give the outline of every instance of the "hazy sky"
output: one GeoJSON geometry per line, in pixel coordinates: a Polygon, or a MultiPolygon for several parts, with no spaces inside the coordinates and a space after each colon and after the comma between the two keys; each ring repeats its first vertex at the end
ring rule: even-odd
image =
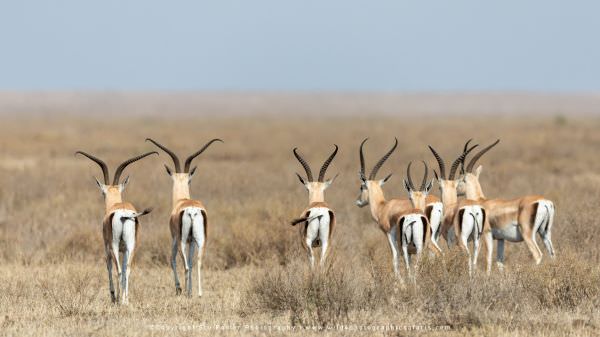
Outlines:
{"type": "Polygon", "coordinates": [[[508,0],[388,1],[318,0],[157,1],[151,0],[58,0],[52,1],[2,0],[0,4],[0,90],[27,90],[288,90],[450,91],[478,90],[600,91],[600,1],[508,0]]]}

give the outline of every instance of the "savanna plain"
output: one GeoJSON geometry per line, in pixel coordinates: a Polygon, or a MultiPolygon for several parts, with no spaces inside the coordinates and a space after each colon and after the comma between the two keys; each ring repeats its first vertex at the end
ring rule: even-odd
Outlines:
{"type": "MultiPolygon", "coordinates": [[[[3,116],[0,128],[0,335],[65,335],[138,336],[171,334],[192,335],[307,335],[476,336],[548,336],[595,335],[600,334],[600,232],[598,228],[600,191],[600,118],[557,116],[481,117],[321,117],[231,116],[227,117],[81,116],[3,116]],[[416,285],[401,286],[393,276],[390,252],[384,235],[374,223],[367,208],[361,209],[353,204],[359,192],[358,147],[364,137],[371,137],[366,146],[367,167],[373,165],[398,136],[399,147],[378,174],[395,173],[384,189],[387,198],[407,196],[402,183],[409,160],[426,160],[431,168],[437,167],[427,145],[433,145],[449,161],[458,156],[466,138],[485,145],[500,137],[501,143],[482,159],[481,185],[489,198],[510,198],[530,193],[543,194],[555,202],[557,211],[552,235],[558,258],[551,260],[539,240],[545,259],[535,266],[524,244],[506,244],[506,270],[486,276],[481,253],[477,271],[470,280],[464,255],[442,243],[444,258],[424,258],[416,285]],[[169,260],[171,243],[168,220],[171,204],[171,182],[162,164],[172,164],[166,153],[151,157],[127,167],[125,174],[132,176],[123,197],[141,209],[153,206],[155,211],[141,219],[138,245],[131,276],[129,305],[114,305],[110,300],[101,229],[104,203],[92,176],[101,177],[100,168],[85,158],[73,156],[76,150],[88,151],[107,161],[112,173],[120,161],[155,148],[143,140],[151,136],[186,157],[212,138],[223,138],[225,144],[214,144],[194,162],[199,166],[191,184],[192,197],[202,200],[208,211],[209,225],[203,277],[204,296],[176,296],[169,260]],[[294,173],[303,171],[290,151],[297,145],[315,171],[331,151],[334,143],[341,148],[327,175],[341,174],[326,192],[326,199],[338,216],[329,263],[319,275],[311,276],[297,229],[288,224],[306,207],[307,195],[294,173]]],[[[413,176],[420,180],[421,169],[414,166],[413,176]]],[[[439,196],[437,183],[432,191],[439,196]]]]}

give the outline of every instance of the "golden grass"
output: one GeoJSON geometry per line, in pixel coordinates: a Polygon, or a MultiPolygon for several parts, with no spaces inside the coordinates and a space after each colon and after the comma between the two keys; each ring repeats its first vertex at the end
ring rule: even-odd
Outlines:
{"type": "MultiPolygon", "coordinates": [[[[185,335],[214,335],[214,324],[241,325],[242,334],[283,334],[276,330],[288,326],[312,328],[293,333],[301,335],[337,335],[341,331],[313,331],[312,327],[353,326],[373,329],[392,324],[408,329],[414,325],[426,329],[443,326],[450,330],[378,331],[384,335],[481,336],[542,336],[595,335],[600,328],[600,315],[596,312],[600,302],[600,236],[597,225],[600,175],[597,171],[600,119],[539,118],[475,118],[470,120],[442,118],[345,117],[226,117],[209,119],[144,117],[103,120],[99,118],[12,118],[0,124],[0,332],[10,335],[161,335],[174,329],[185,335]],[[466,261],[457,251],[449,252],[445,260],[424,258],[417,287],[400,287],[391,275],[390,255],[384,237],[371,220],[367,209],[358,209],[353,203],[358,191],[358,143],[368,135],[367,154],[368,167],[391,145],[394,136],[399,138],[399,148],[379,174],[396,173],[384,188],[387,197],[405,197],[401,182],[408,161],[423,159],[434,165],[425,145],[434,144],[448,161],[458,153],[465,139],[471,137],[484,144],[501,137],[502,143],[483,159],[482,184],[488,197],[510,197],[528,193],[543,193],[556,202],[557,210],[553,238],[559,258],[534,266],[524,245],[508,243],[506,273],[486,277],[480,269],[472,281],[466,274],[466,261]],[[161,163],[169,163],[167,155],[138,162],[126,170],[132,177],[124,198],[140,208],[153,206],[155,211],[142,220],[139,244],[131,279],[129,307],[110,304],[100,225],[104,204],[91,176],[99,176],[99,169],[89,161],[72,155],[79,148],[105,158],[112,170],[119,161],[153,147],[142,140],[150,136],[187,155],[213,137],[223,138],[226,144],[216,144],[195,161],[200,166],[192,183],[192,195],[202,200],[208,209],[210,227],[204,274],[204,298],[176,297],[169,262],[170,240],[167,222],[170,205],[170,182],[161,163]],[[297,231],[286,223],[306,206],[306,193],[293,174],[302,170],[290,151],[298,145],[314,168],[329,154],[332,142],[338,144],[341,151],[328,172],[341,175],[325,195],[339,217],[332,250],[332,262],[322,275],[309,275],[297,231]]],[[[218,330],[223,335],[239,335],[240,330],[218,330]]],[[[345,331],[351,335],[365,335],[366,331],[345,331]]]]}

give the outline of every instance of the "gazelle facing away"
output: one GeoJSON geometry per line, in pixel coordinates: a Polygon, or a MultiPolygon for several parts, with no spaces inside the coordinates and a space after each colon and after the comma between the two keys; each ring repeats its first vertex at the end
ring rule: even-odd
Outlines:
{"type": "MultiPolygon", "coordinates": [[[[537,265],[542,261],[542,253],[536,241],[536,232],[541,238],[549,254],[553,258],[555,253],[551,238],[551,231],[553,223],[555,210],[554,203],[550,200],[540,195],[528,195],[518,198],[508,200],[498,199],[486,199],[479,182],[479,177],[482,170],[481,164],[474,170],[475,165],[482,156],[493,147],[498,144],[500,139],[482,150],[471,159],[465,170],[463,180],[465,193],[467,198],[481,201],[488,213],[489,221],[494,239],[498,241],[497,261],[499,268],[503,269],[504,257],[504,241],[517,242],[525,241],[537,265]]],[[[487,256],[488,263],[491,264],[492,252],[490,251],[487,256]]]]}
{"type": "Polygon", "coordinates": [[[128,177],[121,183],[120,178],[124,169],[130,164],[152,154],[159,154],[155,152],[150,152],[127,160],[118,166],[111,185],[109,178],[109,170],[105,162],[94,156],[79,150],[75,154],[81,154],[98,164],[102,170],[104,180],[103,184],[96,178],[96,183],[102,192],[105,202],[105,215],[103,219],[103,236],[109,280],[109,287],[112,302],[117,302],[117,298],[123,304],[128,304],[128,288],[129,278],[132,266],[132,260],[135,252],[140,216],[150,213],[151,208],[138,213],[133,205],[122,201],[122,193],[129,181],[128,177]],[[116,293],[113,282],[112,273],[113,262],[117,269],[118,279],[116,293]],[[123,252],[123,262],[119,263],[119,252],[123,252]]]}
{"type": "Polygon", "coordinates": [[[433,195],[429,194],[433,184],[433,180],[427,183],[428,173],[428,165],[423,160],[424,168],[424,176],[419,189],[416,189],[412,180],[410,168],[411,170],[412,160],[407,167],[407,179],[404,180],[404,185],[409,195],[409,199],[414,207],[423,211],[427,218],[431,229],[431,243],[441,252],[438,242],[439,237],[441,233],[441,223],[443,215],[443,204],[439,198],[433,195]]]}
{"type": "Polygon", "coordinates": [[[337,175],[330,179],[325,181],[325,175],[327,169],[338,152],[338,146],[334,144],[335,148],[332,154],[326,159],[321,168],[317,182],[314,180],[311,168],[298,152],[296,147],[293,149],[293,153],[305,170],[307,177],[306,181],[297,173],[298,178],[308,191],[309,195],[309,205],[302,213],[301,217],[292,221],[291,226],[302,224],[300,231],[303,247],[307,250],[310,265],[312,270],[314,267],[314,261],[313,248],[321,246],[321,254],[319,263],[320,267],[324,266],[326,259],[329,242],[335,226],[336,220],[333,210],[325,203],[324,192],[334,181],[337,175]]]}
{"type": "MultiPolygon", "coordinates": [[[[404,217],[404,222],[408,225],[414,220],[420,219],[419,215],[407,222],[406,216],[410,214],[419,214],[421,211],[416,211],[408,199],[394,199],[386,200],[383,192],[382,187],[390,178],[391,174],[380,180],[376,180],[376,176],[378,171],[395,150],[398,144],[397,138],[392,148],[375,164],[368,178],[366,177],[364,153],[363,148],[367,138],[361,142],[359,153],[360,159],[360,167],[359,176],[361,184],[360,189],[360,193],[355,203],[359,207],[370,205],[371,216],[387,237],[391,252],[394,272],[397,277],[403,282],[402,278],[399,272],[398,264],[399,254],[398,250],[399,226],[400,220],[404,217]]],[[[407,231],[401,234],[403,238],[408,238],[404,235],[410,230],[416,229],[413,222],[411,226],[401,228],[407,231]]],[[[412,240],[411,236],[411,240],[407,240],[406,249],[408,253],[408,245],[412,240]]],[[[405,261],[409,267],[408,256],[405,256],[405,261]]]]}
{"type": "MultiPolygon", "coordinates": [[[[475,146],[462,153],[452,164],[449,174],[446,179],[445,163],[439,154],[435,151],[433,147],[428,146],[439,164],[440,176],[433,170],[441,190],[442,200],[444,207],[444,216],[442,226],[442,234],[448,243],[449,249],[454,243],[454,241],[457,237],[459,245],[467,254],[469,275],[472,275],[472,270],[476,265],[480,247],[480,239],[483,235],[487,235],[488,240],[485,241],[487,251],[492,250],[491,243],[491,234],[486,217],[486,211],[481,203],[477,201],[465,199],[459,201],[457,189],[460,179],[455,179],[456,171],[459,165],[469,152],[473,150],[475,146]],[[467,243],[472,240],[473,242],[473,253],[472,255],[467,243]]],[[[489,272],[491,265],[487,265],[487,271],[489,272]]]]}
{"type": "Polygon", "coordinates": [[[203,152],[215,141],[224,142],[219,139],[214,139],[205,144],[202,148],[188,157],[185,162],[183,171],[178,157],[175,153],[152,139],[146,139],[164,151],[172,158],[174,165],[174,172],[165,164],[166,171],[173,181],[172,198],[172,209],[169,222],[172,239],[172,249],[171,262],[177,295],[181,294],[181,288],[176,266],[177,254],[179,252],[183,260],[185,272],[185,286],[188,297],[192,295],[192,269],[195,244],[198,248],[197,265],[198,287],[198,297],[202,296],[202,282],[201,278],[202,260],[208,233],[208,221],[206,209],[201,202],[190,198],[190,185],[192,177],[196,170],[196,166],[190,170],[191,162],[203,152]],[[190,245],[188,255],[186,257],[186,245],[190,245]]]}

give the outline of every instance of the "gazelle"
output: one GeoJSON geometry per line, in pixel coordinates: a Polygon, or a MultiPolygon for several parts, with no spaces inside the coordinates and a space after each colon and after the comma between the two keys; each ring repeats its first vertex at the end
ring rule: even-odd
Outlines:
{"type": "Polygon", "coordinates": [[[326,261],[328,245],[336,223],[335,214],[325,201],[324,194],[325,190],[333,183],[337,175],[330,179],[325,181],[325,175],[327,169],[338,152],[338,146],[334,145],[335,149],[322,165],[317,181],[314,181],[311,168],[298,152],[296,147],[293,150],[293,154],[304,168],[307,177],[306,181],[297,173],[298,178],[308,191],[309,195],[308,206],[302,213],[301,217],[292,221],[291,226],[302,224],[300,231],[303,246],[307,252],[311,269],[314,269],[314,262],[313,247],[321,247],[319,266],[323,267],[326,261]]]}
{"type": "Polygon", "coordinates": [[[214,142],[224,142],[219,139],[213,139],[207,143],[199,150],[188,157],[182,170],[179,158],[174,152],[152,139],[148,138],[145,140],[151,142],[165,152],[172,158],[174,166],[174,172],[165,164],[166,171],[173,181],[172,196],[172,209],[169,222],[172,239],[172,246],[171,265],[174,277],[176,292],[177,296],[182,292],[176,266],[177,255],[179,251],[183,261],[185,272],[185,287],[188,296],[192,297],[192,270],[195,244],[198,249],[197,261],[198,297],[202,297],[202,281],[201,277],[202,261],[208,234],[208,221],[206,209],[201,202],[190,198],[190,184],[197,167],[190,168],[193,160],[202,153],[214,142]],[[186,257],[186,245],[190,245],[188,255],[186,257]]]}
{"type": "MultiPolygon", "coordinates": [[[[364,153],[363,148],[368,138],[362,141],[359,152],[360,158],[360,166],[359,177],[361,182],[360,193],[356,201],[356,205],[361,208],[367,205],[370,205],[371,216],[386,236],[392,253],[392,262],[395,275],[403,282],[398,266],[398,229],[407,230],[402,234],[402,238],[406,238],[405,234],[410,230],[417,229],[421,226],[399,227],[400,222],[404,216],[404,224],[409,224],[413,221],[419,220],[422,225],[424,217],[416,216],[406,217],[411,214],[419,214],[420,211],[415,210],[409,199],[394,199],[386,200],[383,192],[382,187],[390,178],[391,174],[380,180],[376,180],[377,173],[381,167],[396,149],[398,142],[396,138],[393,146],[374,166],[368,178],[366,177],[364,153]]],[[[408,254],[405,253],[405,261],[409,268],[408,254]]],[[[409,240],[407,240],[406,249],[408,253],[408,246],[409,240]]],[[[418,232],[416,236],[419,237],[418,232]]]]}
{"type": "MultiPolygon", "coordinates": [[[[448,176],[446,178],[445,164],[443,160],[433,147],[429,146],[429,148],[438,162],[440,173],[439,177],[435,169],[434,172],[440,188],[444,210],[444,217],[442,225],[442,234],[448,243],[449,249],[454,243],[455,238],[458,238],[459,246],[467,253],[469,275],[472,275],[472,270],[476,265],[480,247],[480,238],[485,232],[491,239],[491,235],[486,217],[486,211],[481,202],[465,199],[459,201],[457,189],[460,179],[455,179],[456,171],[458,166],[475,146],[462,153],[453,163],[448,176]],[[471,254],[468,243],[471,239],[473,242],[473,254],[471,254]]],[[[485,241],[487,251],[492,249],[489,241],[485,241]]],[[[491,266],[487,265],[487,270],[489,273],[491,266]]]]}
{"type": "Polygon", "coordinates": [[[78,151],[74,154],[81,154],[98,164],[102,170],[104,180],[103,184],[95,177],[96,182],[102,193],[105,203],[105,214],[103,220],[103,236],[109,280],[109,286],[112,303],[116,303],[118,298],[121,304],[128,304],[128,288],[129,278],[132,266],[132,260],[135,252],[139,223],[139,217],[151,212],[150,208],[138,213],[132,203],[122,202],[122,193],[129,181],[128,177],[121,183],[120,178],[124,169],[132,163],[157,152],[150,152],[126,160],[117,167],[112,183],[110,183],[108,167],[105,162],[94,156],[82,151],[78,151]],[[117,269],[118,279],[116,293],[113,282],[112,273],[113,262],[117,269]],[[119,252],[123,252],[123,263],[119,263],[119,252]]]}
{"type": "Polygon", "coordinates": [[[412,180],[411,173],[412,160],[407,167],[407,178],[403,180],[405,188],[409,195],[409,199],[414,207],[424,212],[428,220],[431,231],[431,240],[433,245],[441,252],[438,242],[439,237],[441,233],[441,223],[443,215],[443,204],[439,198],[433,195],[429,194],[433,184],[433,179],[427,184],[428,172],[428,165],[423,160],[424,170],[424,176],[419,189],[416,189],[412,180]]]}
{"type": "MultiPolygon", "coordinates": [[[[475,165],[480,158],[493,147],[498,144],[500,140],[497,141],[483,149],[472,158],[467,166],[463,176],[464,190],[467,198],[481,201],[488,213],[489,221],[493,235],[493,238],[497,240],[497,259],[498,267],[502,270],[504,261],[504,241],[517,242],[525,242],[536,263],[540,263],[542,259],[542,253],[535,239],[536,232],[541,237],[550,256],[554,259],[555,253],[551,238],[551,231],[554,219],[555,210],[554,203],[550,200],[540,195],[528,195],[510,200],[496,199],[486,199],[478,179],[482,170],[481,164],[474,170],[475,165]]],[[[491,266],[492,252],[488,251],[487,261],[491,266]]]]}

